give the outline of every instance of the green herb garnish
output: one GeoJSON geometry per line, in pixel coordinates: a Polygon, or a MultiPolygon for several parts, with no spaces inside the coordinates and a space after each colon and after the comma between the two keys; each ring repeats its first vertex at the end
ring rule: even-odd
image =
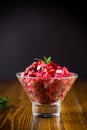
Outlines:
{"type": "Polygon", "coordinates": [[[34,58],[34,60],[38,61],[42,60],[38,58],[34,58]]]}
{"type": "Polygon", "coordinates": [[[47,64],[51,62],[51,56],[47,58],[44,56],[44,62],[47,64]]]}
{"type": "MultiPolygon", "coordinates": [[[[47,58],[46,57],[45,55],[43,58],[45,63],[47,64],[51,62],[51,56],[47,58]]],[[[34,58],[34,60],[39,61],[42,59],[36,58],[34,58]]]]}
{"type": "Polygon", "coordinates": [[[6,108],[6,106],[9,101],[9,97],[3,97],[5,98],[0,97],[0,109],[3,109],[5,106],[6,108]]]}

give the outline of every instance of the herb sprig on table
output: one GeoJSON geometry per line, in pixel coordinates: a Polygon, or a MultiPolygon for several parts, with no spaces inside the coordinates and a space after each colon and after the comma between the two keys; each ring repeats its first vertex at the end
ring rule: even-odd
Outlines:
{"type": "Polygon", "coordinates": [[[10,97],[4,97],[4,98],[0,96],[0,110],[4,108],[4,106],[5,108],[10,99],[8,98],[10,97]]]}
{"type": "MultiPolygon", "coordinates": [[[[45,55],[43,58],[44,62],[47,64],[51,62],[51,56],[47,58],[45,55]]],[[[42,59],[36,58],[33,59],[37,61],[43,60],[42,59]]]]}

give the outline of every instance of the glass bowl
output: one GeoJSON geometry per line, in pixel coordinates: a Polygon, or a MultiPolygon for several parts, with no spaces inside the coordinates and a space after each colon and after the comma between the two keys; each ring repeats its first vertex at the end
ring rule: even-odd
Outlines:
{"type": "Polygon", "coordinates": [[[60,116],[61,108],[61,103],[64,99],[66,95],[71,88],[76,79],[77,79],[78,75],[76,73],[72,73],[71,72],[72,76],[64,77],[54,77],[50,78],[38,77],[34,77],[24,76],[23,77],[22,72],[20,72],[16,74],[17,77],[19,81],[22,85],[24,89],[29,97],[32,103],[32,114],[33,116],[48,117],[52,117],[56,116],[58,117],[60,116]]]}

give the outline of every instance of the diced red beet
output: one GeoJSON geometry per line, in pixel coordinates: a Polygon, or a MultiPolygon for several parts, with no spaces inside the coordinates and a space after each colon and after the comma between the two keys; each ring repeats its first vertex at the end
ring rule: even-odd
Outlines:
{"type": "MultiPolygon", "coordinates": [[[[64,77],[72,76],[72,72],[71,74],[66,67],[63,67],[63,68],[51,61],[51,62],[47,64],[42,60],[41,60],[37,62],[34,62],[28,67],[26,69],[22,74],[22,81],[24,85],[25,89],[29,95],[31,99],[33,102],[37,102],[45,104],[50,104],[58,101],[63,100],[64,97],[69,88],[70,88],[69,85],[69,79],[64,79],[62,80],[59,78],[64,77]]],[[[70,81],[71,84],[71,81],[70,79],[70,81]]],[[[71,85],[70,86],[72,85],[70,84],[71,85]]]]}

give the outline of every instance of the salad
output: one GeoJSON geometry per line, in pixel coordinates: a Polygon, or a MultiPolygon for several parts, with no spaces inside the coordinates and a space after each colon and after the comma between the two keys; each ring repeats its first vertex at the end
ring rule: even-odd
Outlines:
{"type": "Polygon", "coordinates": [[[67,93],[70,89],[76,78],[74,73],[69,72],[69,71],[66,67],[62,67],[58,65],[51,60],[51,57],[46,58],[45,55],[43,60],[41,59],[35,58],[35,61],[25,69],[25,71],[21,73],[21,78],[20,80],[24,86],[24,87],[32,102],[42,104],[51,104],[57,102],[62,101],[67,93]]]}

